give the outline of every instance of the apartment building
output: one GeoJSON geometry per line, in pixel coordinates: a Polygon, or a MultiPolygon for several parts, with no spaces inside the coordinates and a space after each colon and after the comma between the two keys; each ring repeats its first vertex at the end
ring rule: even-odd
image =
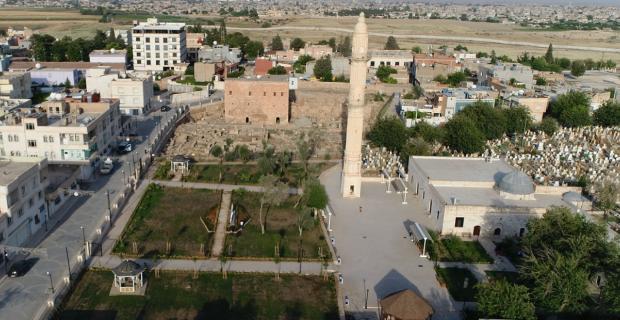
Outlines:
{"type": "Polygon", "coordinates": [[[134,70],[145,71],[161,71],[173,69],[175,64],[187,61],[186,34],[185,23],[161,23],[155,18],[148,18],[146,23],[142,23],[132,28],[132,41],[134,70]]]}
{"type": "Polygon", "coordinates": [[[100,99],[99,93],[78,97],[54,98],[39,105],[37,109],[28,108],[16,110],[4,116],[0,125],[0,156],[23,157],[38,157],[47,158],[51,164],[70,164],[79,165],[82,179],[88,179],[98,164],[100,156],[108,153],[114,147],[121,128],[121,118],[118,99],[100,99]]]}
{"type": "Polygon", "coordinates": [[[9,98],[14,99],[28,99],[32,97],[31,84],[31,78],[29,72],[11,72],[0,75],[0,96],[9,98]]]}
{"type": "Polygon", "coordinates": [[[44,226],[47,218],[47,211],[45,197],[45,190],[48,185],[48,175],[47,160],[40,158],[0,158],[0,245],[13,246],[22,246],[29,240],[34,233],[44,226]]]}
{"type": "Polygon", "coordinates": [[[114,72],[109,68],[104,67],[100,68],[87,70],[86,79],[87,91],[92,93],[96,92],[100,94],[102,98],[112,98],[120,100],[120,107],[121,113],[129,115],[141,115],[147,113],[151,107],[151,99],[154,95],[153,82],[153,77],[145,73],[122,73],[114,72]]]}

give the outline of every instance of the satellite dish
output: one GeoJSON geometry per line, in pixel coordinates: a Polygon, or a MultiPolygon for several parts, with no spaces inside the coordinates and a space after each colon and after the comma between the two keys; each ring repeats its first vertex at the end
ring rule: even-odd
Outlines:
{"type": "Polygon", "coordinates": [[[42,67],[40,63],[36,63],[35,66],[36,69],[41,69],[41,67],[42,67]]]}
{"type": "Polygon", "coordinates": [[[217,45],[217,41],[213,41],[213,46],[216,46],[217,45]]]}
{"type": "Polygon", "coordinates": [[[116,50],[115,48],[111,48],[110,51],[113,55],[114,54],[116,50]]]}

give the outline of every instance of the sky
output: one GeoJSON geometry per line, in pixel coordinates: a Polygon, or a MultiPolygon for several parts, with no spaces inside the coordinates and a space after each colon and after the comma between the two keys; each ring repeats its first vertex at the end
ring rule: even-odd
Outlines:
{"type": "Polygon", "coordinates": [[[535,4],[558,5],[576,5],[580,6],[584,5],[605,6],[616,6],[620,7],[620,0],[427,0],[432,3],[434,2],[457,3],[466,4],[470,3],[483,4],[535,4]]]}

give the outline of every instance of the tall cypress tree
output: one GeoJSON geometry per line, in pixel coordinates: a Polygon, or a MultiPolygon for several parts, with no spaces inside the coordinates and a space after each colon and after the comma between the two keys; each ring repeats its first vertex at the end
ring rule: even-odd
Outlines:
{"type": "Polygon", "coordinates": [[[553,50],[552,44],[550,43],[545,55],[545,59],[547,63],[552,64],[554,63],[553,50]]]}

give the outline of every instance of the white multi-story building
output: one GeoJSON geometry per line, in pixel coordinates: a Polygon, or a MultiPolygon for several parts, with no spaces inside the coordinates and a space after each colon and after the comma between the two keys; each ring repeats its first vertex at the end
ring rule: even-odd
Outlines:
{"type": "Polygon", "coordinates": [[[132,40],[134,69],[141,71],[161,71],[173,69],[175,64],[185,62],[187,56],[185,23],[159,23],[156,18],[149,18],[146,23],[141,23],[132,29],[132,40]]]}
{"type": "Polygon", "coordinates": [[[47,217],[45,197],[45,190],[49,183],[47,173],[47,160],[39,158],[25,158],[17,159],[1,158],[0,164],[0,245],[15,246],[22,246],[29,240],[31,236],[45,224],[47,217]]]}
{"type": "Polygon", "coordinates": [[[87,90],[90,92],[98,92],[102,98],[114,98],[120,100],[120,109],[123,114],[134,115],[140,115],[148,112],[151,107],[151,99],[154,94],[152,76],[145,73],[119,73],[113,72],[108,68],[103,67],[101,68],[87,70],[86,78],[87,90]]]}
{"type": "Polygon", "coordinates": [[[92,63],[103,63],[126,64],[127,60],[126,61],[127,50],[121,50],[111,49],[109,50],[93,50],[89,55],[89,61],[92,63]]]}
{"type": "Polygon", "coordinates": [[[28,99],[32,97],[31,84],[31,78],[30,73],[26,72],[11,72],[0,75],[0,96],[8,97],[14,99],[28,99]]]}
{"type": "Polygon", "coordinates": [[[69,164],[80,165],[82,179],[88,178],[97,166],[101,155],[107,154],[115,145],[121,128],[121,119],[118,99],[100,99],[98,94],[86,96],[47,101],[39,105],[43,112],[29,108],[14,111],[5,115],[0,126],[0,156],[21,157],[38,157],[47,158],[51,164],[69,164]]]}

